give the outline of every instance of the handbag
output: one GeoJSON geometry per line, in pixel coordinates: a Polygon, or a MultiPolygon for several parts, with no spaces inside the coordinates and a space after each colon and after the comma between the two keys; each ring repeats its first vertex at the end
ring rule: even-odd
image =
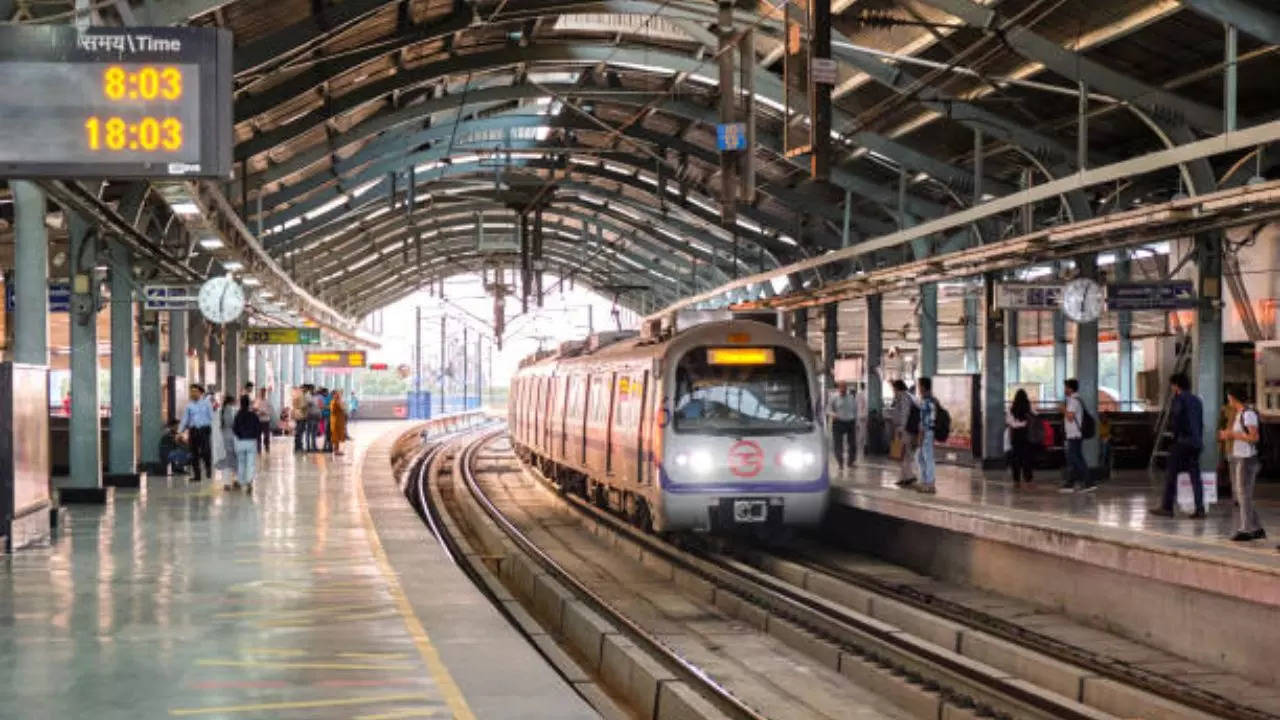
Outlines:
{"type": "Polygon", "coordinates": [[[895,434],[891,442],[889,453],[890,458],[894,460],[900,460],[903,458],[905,451],[905,447],[900,435],[895,434]]]}

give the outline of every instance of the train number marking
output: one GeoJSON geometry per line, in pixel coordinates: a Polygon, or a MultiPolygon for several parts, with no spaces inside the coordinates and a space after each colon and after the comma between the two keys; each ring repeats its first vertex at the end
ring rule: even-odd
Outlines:
{"type": "Polygon", "coordinates": [[[728,455],[728,463],[730,471],[738,477],[755,477],[764,467],[764,455],[761,446],[754,441],[742,440],[730,447],[728,455]]]}

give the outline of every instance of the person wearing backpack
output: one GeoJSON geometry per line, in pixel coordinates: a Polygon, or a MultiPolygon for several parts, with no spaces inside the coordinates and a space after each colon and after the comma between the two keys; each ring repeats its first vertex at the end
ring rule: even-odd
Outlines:
{"type": "Polygon", "coordinates": [[[1092,417],[1079,397],[1079,384],[1076,378],[1068,378],[1064,384],[1066,399],[1064,411],[1064,426],[1066,442],[1066,455],[1068,475],[1059,492],[1068,493],[1074,492],[1078,489],[1082,492],[1093,492],[1098,488],[1092,478],[1083,454],[1083,442],[1097,431],[1092,417]]]}
{"type": "Polygon", "coordinates": [[[897,483],[898,487],[908,487],[916,482],[916,440],[919,429],[919,408],[910,394],[904,381],[900,379],[893,381],[894,396],[888,414],[894,433],[894,442],[900,450],[900,468],[901,476],[897,483]]]}
{"type": "Polygon", "coordinates": [[[1044,440],[1039,418],[1034,414],[1027,392],[1020,388],[1016,393],[1010,407],[1006,412],[1006,425],[1009,433],[1010,459],[1009,463],[1015,487],[1024,482],[1030,484],[1033,478],[1032,470],[1035,450],[1044,440]]]}
{"type": "Polygon", "coordinates": [[[1172,396],[1170,415],[1170,427],[1174,437],[1168,453],[1166,481],[1161,506],[1148,510],[1153,515],[1173,517],[1177,494],[1178,474],[1189,473],[1194,496],[1195,510],[1190,518],[1201,519],[1206,517],[1203,495],[1203,482],[1199,467],[1199,460],[1203,445],[1203,407],[1199,398],[1190,391],[1190,380],[1184,373],[1175,373],[1170,380],[1172,396]]]}
{"type": "Polygon", "coordinates": [[[1239,390],[1227,390],[1226,398],[1232,412],[1232,417],[1227,429],[1220,431],[1219,438],[1228,443],[1228,460],[1233,494],[1239,511],[1236,531],[1231,540],[1241,542],[1266,538],[1266,533],[1262,527],[1253,499],[1255,483],[1260,467],[1258,447],[1260,439],[1260,422],[1256,409],[1244,403],[1239,390]]]}
{"type": "Polygon", "coordinates": [[[933,396],[931,378],[920,377],[917,384],[917,391],[919,395],[919,430],[917,436],[918,449],[916,453],[920,477],[919,493],[936,494],[935,482],[936,481],[934,451],[935,433],[940,412],[940,408],[933,396]]]}

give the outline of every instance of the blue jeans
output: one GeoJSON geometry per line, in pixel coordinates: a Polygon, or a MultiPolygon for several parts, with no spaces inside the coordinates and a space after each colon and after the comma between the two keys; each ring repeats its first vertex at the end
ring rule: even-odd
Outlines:
{"type": "Polygon", "coordinates": [[[257,438],[248,440],[236,439],[235,447],[238,481],[245,486],[252,485],[254,479],[257,450],[257,438]]]}
{"type": "Polygon", "coordinates": [[[920,446],[917,450],[917,459],[921,485],[927,487],[933,487],[935,482],[934,436],[932,431],[924,431],[921,436],[920,446]]]}
{"type": "Polygon", "coordinates": [[[1071,487],[1076,485],[1087,487],[1093,484],[1090,475],[1089,470],[1083,454],[1083,438],[1067,438],[1066,443],[1066,457],[1068,469],[1068,477],[1064,487],[1071,487]]]}
{"type": "Polygon", "coordinates": [[[294,448],[295,452],[302,452],[304,448],[303,441],[304,436],[308,431],[308,425],[305,418],[296,418],[294,424],[294,448]]]}

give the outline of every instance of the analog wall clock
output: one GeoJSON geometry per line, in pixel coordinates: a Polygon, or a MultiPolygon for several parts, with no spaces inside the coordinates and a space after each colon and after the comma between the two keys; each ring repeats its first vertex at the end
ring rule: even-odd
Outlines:
{"type": "Polygon", "coordinates": [[[198,296],[198,305],[204,317],[212,323],[225,324],[238,319],[245,307],[245,295],[243,289],[230,275],[208,279],[201,287],[198,296]]]}
{"type": "Polygon", "coordinates": [[[1088,278],[1077,278],[1066,285],[1063,291],[1062,300],[1062,310],[1067,317],[1077,323],[1088,323],[1097,321],[1101,314],[1103,303],[1103,291],[1101,285],[1095,280],[1088,278]]]}

